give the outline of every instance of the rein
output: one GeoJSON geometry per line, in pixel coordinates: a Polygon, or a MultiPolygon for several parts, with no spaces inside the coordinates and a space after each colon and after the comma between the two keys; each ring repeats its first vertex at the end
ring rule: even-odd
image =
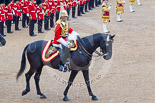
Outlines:
{"type": "Polygon", "coordinates": [[[104,55],[104,54],[95,50],[95,52],[97,55],[90,54],[81,43],[79,40],[79,43],[84,51],[90,56],[95,57],[99,57],[104,55]]]}

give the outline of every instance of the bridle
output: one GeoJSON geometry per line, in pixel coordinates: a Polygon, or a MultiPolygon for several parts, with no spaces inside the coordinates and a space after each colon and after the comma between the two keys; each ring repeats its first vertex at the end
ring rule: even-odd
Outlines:
{"type": "MultiPolygon", "coordinates": [[[[108,55],[108,53],[103,53],[102,49],[100,47],[100,51],[99,53],[96,49],[95,52],[97,55],[90,54],[85,48],[79,40],[79,43],[82,48],[89,56],[94,57],[99,57],[108,55]]],[[[110,36],[108,34],[107,39],[105,45],[106,43],[106,52],[107,50],[107,45],[110,45],[108,43],[110,40],[110,36]]]]}

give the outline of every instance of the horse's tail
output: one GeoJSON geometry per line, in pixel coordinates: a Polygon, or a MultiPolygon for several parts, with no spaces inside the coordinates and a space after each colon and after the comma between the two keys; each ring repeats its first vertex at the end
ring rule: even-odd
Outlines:
{"type": "Polygon", "coordinates": [[[29,43],[24,49],[22,56],[21,65],[19,72],[17,74],[16,79],[17,81],[20,76],[21,76],[25,69],[26,65],[26,60],[25,53],[29,45],[29,43]]]}

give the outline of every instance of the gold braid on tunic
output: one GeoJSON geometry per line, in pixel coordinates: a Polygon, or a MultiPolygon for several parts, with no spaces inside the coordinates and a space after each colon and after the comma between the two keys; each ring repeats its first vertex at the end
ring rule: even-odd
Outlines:
{"type": "Polygon", "coordinates": [[[62,37],[66,35],[68,36],[69,27],[68,23],[65,23],[65,25],[62,24],[62,20],[60,18],[56,23],[55,28],[55,30],[58,24],[59,24],[62,30],[61,31],[61,35],[59,36],[63,36],[62,37]]]}

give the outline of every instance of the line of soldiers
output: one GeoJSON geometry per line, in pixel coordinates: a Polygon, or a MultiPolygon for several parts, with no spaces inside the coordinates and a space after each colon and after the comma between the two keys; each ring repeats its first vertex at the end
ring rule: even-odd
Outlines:
{"type": "MultiPolygon", "coordinates": [[[[105,33],[109,33],[110,32],[107,28],[107,26],[110,21],[110,15],[111,5],[112,4],[108,5],[108,0],[104,0],[103,4],[102,5],[102,14],[101,14],[103,25],[103,32],[105,33]]],[[[117,21],[117,22],[121,22],[124,20],[120,18],[122,17],[121,16],[124,12],[124,8],[125,0],[116,0],[117,5],[116,6],[117,21]]],[[[136,0],[129,0],[130,6],[129,5],[130,9],[130,12],[135,12],[134,8],[133,10],[133,5],[136,4],[136,0]]],[[[141,5],[140,0],[137,0],[137,5],[141,6],[142,4],[141,5]]]]}
{"type": "MultiPolygon", "coordinates": [[[[50,28],[54,28],[54,19],[55,17],[55,22],[59,19],[59,15],[61,7],[62,5],[67,12],[69,16],[70,15],[71,8],[72,10],[72,18],[78,18],[74,15],[76,15],[76,8],[77,10],[77,16],[83,16],[81,15],[86,13],[84,12],[89,12],[89,10],[92,10],[102,4],[101,2],[103,1],[99,0],[1,0],[0,3],[0,34],[3,34],[1,35],[6,36],[4,33],[4,28],[6,24],[7,29],[7,33],[13,33],[13,31],[11,29],[12,23],[15,23],[15,30],[19,31],[21,30],[19,27],[19,21],[22,17],[22,27],[24,28],[28,28],[29,26],[29,35],[32,36],[36,36],[36,34],[34,32],[34,27],[35,23],[38,23],[38,33],[45,33],[42,31],[42,27],[44,21],[44,29],[46,30],[50,30],[50,28]]],[[[70,19],[68,16],[68,20],[70,20],[70,19]]]]}

